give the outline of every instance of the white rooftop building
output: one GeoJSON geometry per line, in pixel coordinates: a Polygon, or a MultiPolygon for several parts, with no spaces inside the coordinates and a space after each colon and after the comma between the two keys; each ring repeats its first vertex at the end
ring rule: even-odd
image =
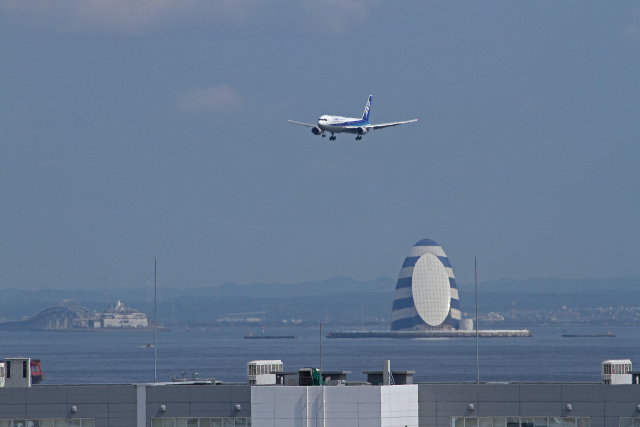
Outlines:
{"type": "Polygon", "coordinates": [[[601,363],[602,379],[602,384],[632,384],[632,363],[630,359],[620,359],[616,360],[606,360],[601,363]]]}
{"type": "Polygon", "coordinates": [[[281,372],[283,369],[283,364],[281,360],[255,360],[247,363],[247,384],[252,385],[271,385],[276,384],[276,377],[275,372],[281,372]]]}

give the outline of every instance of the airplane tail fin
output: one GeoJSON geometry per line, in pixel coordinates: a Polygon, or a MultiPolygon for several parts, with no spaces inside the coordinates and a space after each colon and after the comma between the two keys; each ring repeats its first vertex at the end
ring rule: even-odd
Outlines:
{"type": "Polygon", "coordinates": [[[367,122],[369,121],[370,106],[371,106],[372,95],[370,95],[368,99],[367,103],[365,107],[362,119],[363,120],[367,122]]]}

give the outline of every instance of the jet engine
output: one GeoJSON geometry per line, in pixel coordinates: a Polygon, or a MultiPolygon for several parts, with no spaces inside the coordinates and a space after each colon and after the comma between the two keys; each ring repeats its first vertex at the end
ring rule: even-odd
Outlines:
{"type": "Polygon", "coordinates": [[[357,134],[359,135],[363,135],[369,132],[369,129],[367,127],[363,126],[357,128],[357,134]]]}
{"type": "Polygon", "coordinates": [[[312,129],[311,130],[314,135],[319,135],[323,132],[322,131],[319,127],[315,126],[317,127],[312,127],[312,129]]]}

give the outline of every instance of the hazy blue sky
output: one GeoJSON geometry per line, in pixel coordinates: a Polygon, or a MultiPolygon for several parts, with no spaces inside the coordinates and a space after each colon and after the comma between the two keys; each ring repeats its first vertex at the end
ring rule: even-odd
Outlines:
{"type": "Polygon", "coordinates": [[[410,247],[421,238],[430,237],[444,246],[459,282],[473,282],[473,257],[478,256],[480,278],[605,278],[640,274],[640,4],[636,1],[342,1],[66,0],[32,1],[0,0],[0,287],[48,288],[146,286],[153,280],[153,258],[158,257],[161,286],[200,286],[224,283],[313,281],[341,275],[363,280],[384,276],[395,278],[410,247]],[[361,115],[368,94],[373,94],[371,122],[419,119],[417,123],[372,132],[359,141],[341,134],[334,143],[311,134],[310,129],[289,124],[285,120],[314,121],[322,114],[361,115]]]}

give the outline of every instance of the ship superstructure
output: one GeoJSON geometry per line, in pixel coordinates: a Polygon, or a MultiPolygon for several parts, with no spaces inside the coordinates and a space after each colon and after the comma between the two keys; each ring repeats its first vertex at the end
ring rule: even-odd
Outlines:
{"type": "Polygon", "coordinates": [[[119,300],[118,300],[115,308],[104,312],[100,314],[101,325],[105,328],[147,328],[149,325],[146,315],[143,313],[127,307],[119,300]]]}

